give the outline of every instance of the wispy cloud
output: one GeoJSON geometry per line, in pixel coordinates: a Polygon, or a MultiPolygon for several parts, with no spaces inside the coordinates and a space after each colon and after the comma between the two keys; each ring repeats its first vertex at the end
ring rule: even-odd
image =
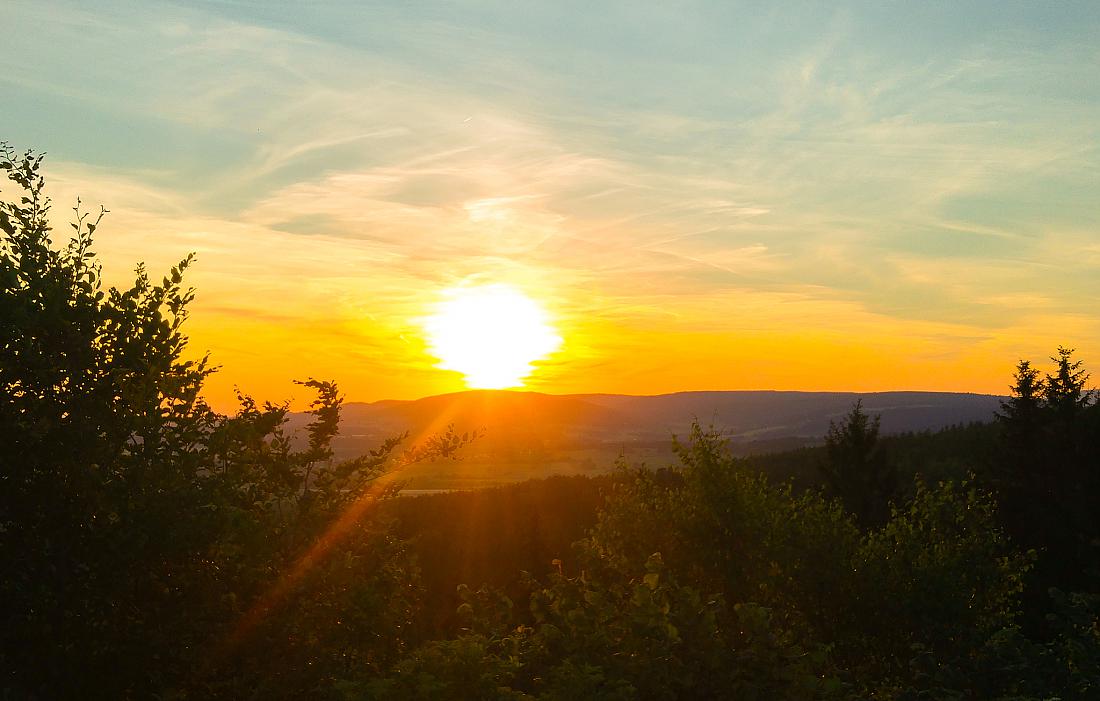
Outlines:
{"type": "MultiPolygon", "coordinates": [[[[964,35],[917,17],[905,44],[897,27],[871,8],[775,10],[749,18],[738,8],[690,3],[679,9],[626,7],[585,13],[585,22],[544,8],[528,19],[510,10],[458,3],[424,10],[371,6],[339,23],[325,12],[299,22],[275,9],[254,18],[235,6],[70,6],[15,2],[0,10],[13,39],[0,57],[0,78],[16,104],[9,138],[51,151],[57,201],[105,202],[114,211],[102,243],[111,261],[160,263],[197,249],[200,302],[214,319],[196,340],[232,346],[215,320],[248,318],[278,345],[306,326],[330,340],[333,370],[353,356],[366,367],[384,367],[386,352],[411,378],[379,390],[406,395],[430,391],[432,369],[408,322],[438,290],[471,277],[526,285],[545,299],[575,338],[567,349],[590,366],[646,346],[641,328],[662,339],[647,352],[679,357],[676,334],[773,334],[802,328],[805,353],[844,333],[906,353],[886,338],[903,338],[913,354],[942,362],[952,344],[1014,355],[1049,337],[1100,347],[1100,332],[1087,316],[1100,294],[1097,242],[1100,237],[1100,97],[1094,85],[1100,54],[1077,26],[1042,27],[986,13],[964,35]]],[[[568,386],[571,367],[566,360],[545,369],[546,387],[568,386]]],[[[956,372],[974,367],[974,356],[958,351],[956,372]]],[[[285,372],[292,356],[283,350],[284,361],[270,361],[271,373],[285,372]]],[[[1082,16],[1076,24],[1100,26],[1097,16],[1082,16]]]]}

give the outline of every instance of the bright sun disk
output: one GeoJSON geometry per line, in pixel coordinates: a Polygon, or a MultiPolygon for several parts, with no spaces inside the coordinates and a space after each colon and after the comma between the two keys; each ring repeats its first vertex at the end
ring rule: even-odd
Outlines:
{"type": "Polygon", "coordinates": [[[446,298],[435,306],[435,313],[423,320],[431,354],[441,360],[436,367],[461,372],[470,388],[497,389],[520,386],[534,368],[533,363],[556,351],[562,343],[542,307],[524,293],[509,285],[493,284],[474,287],[455,288],[444,293],[446,298]]]}

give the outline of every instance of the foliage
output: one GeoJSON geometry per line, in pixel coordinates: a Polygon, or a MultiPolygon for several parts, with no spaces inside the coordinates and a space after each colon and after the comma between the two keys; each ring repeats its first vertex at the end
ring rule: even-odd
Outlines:
{"type": "Polygon", "coordinates": [[[844,603],[852,610],[848,634],[837,645],[854,669],[871,661],[881,674],[906,676],[906,661],[914,643],[936,659],[965,668],[982,642],[995,631],[1014,625],[1024,578],[1033,556],[1014,552],[997,523],[994,501],[971,483],[947,483],[931,487],[918,483],[916,496],[904,509],[895,509],[891,518],[883,527],[866,535],[854,564],[853,598],[844,603]]]}
{"type": "Polygon", "coordinates": [[[879,441],[880,417],[871,417],[862,410],[862,400],[858,400],[842,423],[831,422],[825,441],[827,459],[820,467],[833,494],[839,497],[860,524],[879,524],[888,513],[886,508],[896,489],[896,477],[893,467],[887,459],[879,441]]]}
{"type": "MultiPolygon", "coordinates": [[[[201,398],[202,383],[212,370],[205,359],[188,359],[183,324],[194,292],[181,286],[191,255],[156,283],[140,265],[132,287],[105,289],[91,242],[103,215],[92,220],[77,207],[72,239],[58,251],[52,244],[40,157],[2,147],[0,164],[17,196],[0,204],[0,547],[5,565],[0,581],[0,669],[0,695],[19,698],[143,697],[180,695],[277,696],[330,685],[332,676],[351,665],[381,665],[400,652],[416,603],[416,571],[385,524],[369,516],[374,503],[389,493],[376,480],[393,463],[398,437],[358,461],[334,465],[330,445],[338,427],[341,399],[334,383],[310,379],[302,383],[317,391],[305,450],[295,450],[283,428],[288,408],[240,396],[241,408],[233,417],[214,412],[201,398]]],[[[440,438],[439,445],[452,452],[464,442],[440,438]]]]}
{"type": "MultiPolygon", "coordinates": [[[[362,686],[347,684],[350,698],[436,698],[523,698],[561,700],[577,698],[614,700],[698,698],[793,699],[825,698],[840,685],[821,678],[817,671],[824,661],[824,649],[808,653],[774,626],[768,610],[748,603],[728,609],[720,597],[704,597],[690,587],[679,585],[655,552],[633,576],[595,578],[586,571],[578,575],[552,574],[545,586],[532,581],[532,625],[506,623],[507,617],[491,616],[497,625],[475,624],[471,632],[455,641],[431,643],[397,666],[391,677],[362,686]],[[482,654],[481,660],[467,660],[461,655],[473,648],[482,654]],[[725,620],[733,625],[727,629],[720,623],[725,620]]],[[[467,605],[471,617],[476,609],[467,605]]]]}
{"type": "Polygon", "coordinates": [[[1033,368],[1029,360],[1020,360],[1014,374],[1014,384],[1010,387],[1012,395],[1002,402],[1001,411],[997,413],[998,418],[1013,430],[1009,433],[1018,440],[1032,436],[1038,428],[1046,386],[1039,370],[1033,368]]]}
{"type": "Polygon", "coordinates": [[[543,574],[552,567],[552,560],[560,560],[566,568],[579,567],[579,559],[570,546],[595,524],[599,507],[604,503],[603,491],[612,487],[613,474],[598,477],[560,476],[485,489],[442,493],[388,501],[382,510],[394,520],[393,535],[406,540],[408,550],[419,565],[424,604],[418,623],[425,636],[456,635],[463,623],[455,611],[463,602],[457,592],[460,584],[485,585],[499,589],[514,601],[522,601],[528,593],[521,571],[543,574]]]}
{"type": "Polygon", "coordinates": [[[1086,390],[1085,386],[1090,375],[1082,369],[1083,361],[1073,359],[1074,350],[1059,346],[1057,356],[1050,359],[1056,363],[1056,372],[1052,375],[1048,374],[1042,387],[1044,400],[1048,409],[1064,421],[1071,421],[1093,403],[1092,393],[1086,390]]]}
{"type": "Polygon", "coordinates": [[[1003,449],[992,475],[1003,505],[1006,527],[1019,543],[1041,550],[1034,590],[1041,593],[1051,586],[1097,587],[1100,577],[1096,564],[1100,555],[1100,407],[1095,404],[1094,392],[1085,389],[1089,377],[1079,360],[1073,360],[1073,350],[1060,346],[1054,358],[1055,372],[1043,375],[1026,360],[1019,362],[1011,395],[1003,404],[998,419],[1004,432],[1003,449]]]}
{"type": "Polygon", "coordinates": [[[1046,639],[1037,640],[1027,637],[1018,626],[1009,626],[995,631],[978,647],[972,665],[961,666],[950,660],[938,659],[922,646],[914,646],[911,664],[914,672],[912,685],[895,692],[899,701],[916,701],[920,699],[993,699],[999,701],[1039,701],[1057,698],[1066,701],[1084,701],[1095,698],[1100,691],[1100,632],[1097,597],[1080,594],[1066,594],[1054,588],[1050,593],[1053,610],[1046,616],[1046,639]]]}
{"type": "MultiPolygon", "coordinates": [[[[467,615],[482,613],[465,635],[491,655],[494,688],[541,698],[560,698],[558,687],[589,698],[773,698],[891,697],[926,683],[923,669],[954,667],[964,678],[984,670],[990,642],[1016,629],[1017,604],[1031,557],[1014,551],[999,528],[993,499],[970,482],[915,486],[915,498],[895,510],[883,526],[861,533],[839,505],[815,493],[793,494],[789,486],[774,485],[726,452],[719,437],[696,426],[688,443],[680,444],[681,467],[673,472],[636,471],[615,484],[591,536],[579,542],[578,574],[551,573],[544,584],[531,579],[530,618],[485,592],[462,607],[467,615]]],[[[394,693],[427,679],[433,684],[460,683],[425,667],[429,646],[370,688],[394,693]]],[[[977,686],[959,687],[969,695],[977,686]]]]}
{"type": "MultiPolygon", "coordinates": [[[[200,478],[205,456],[199,438],[211,428],[212,414],[199,397],[200,384],[210,371],[205,361],[183,360],[186,339],[180,331],[192,293],[179,285],[190,256],[156,285],[140,265],[132,288],[102,290],[100,268],[90,248],[97,224],[78,210],[72,240],[60,251],[51,248],[40,156],[18,155],[4,146],[0,162],[20,199],[0,203],[0,406],[0,471],[3,499],[0,503],[0,539],[6,567],[0,590],[5,605],[1,628],[6,669],[21,676],[17,688],[46,688],[91,675],[117,674],[125,688],[136,689],[144,676],[191,601],[178,584],[183,577],[204,583],[214,575],[202,553],[217,532],[203,508],[213,500],[213,481],[200,478]],[[135,633],[155,620],[158,626],[143,637],[135,633]]],[[[198,644],[192,633],[184,633],[183,644],[198,644]]]]}

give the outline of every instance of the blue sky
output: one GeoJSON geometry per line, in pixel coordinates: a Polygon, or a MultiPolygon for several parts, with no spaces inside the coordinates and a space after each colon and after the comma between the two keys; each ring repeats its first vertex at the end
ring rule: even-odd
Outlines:
{"type": "MultiPolygon", "coordinates": [[[[64,3],[8,1],[0,10],[8,37],[0,52],[0,139],[47,151],[60,214],[76,194],[113,210],[101,245],[112,266],[124,272],[138,258],[161,264],[198,249],[196,341],[262,387],[294,370],[303,328],[325,344],[316,361],[366,398],[423,394],[444,387],[416,341],[415,320],[431,292],[471,280],[518,283],[546,302],[561,321],[567,350],[540,375],[543,390],[699,389],[708,378],[684,369],[683,344],[738,345],[751,371],[718,370],[711,383],[721,387],[806,386],[834,363],[833,388],[1000,389],[1017,357],[1046,357],[1060,341],[1095,357],[1100,344],[1100,4],[1096,3],[519,3],[64,3]],[[821,355],[789,373],[752,353],[794,342],[801,356],[821,355]],[[261,357],[224,329],[260,324],[273,350],[261,357]],[[867,358],[880,375],[872,382],[834,360],[847,354],[867,358]],[[371,390],[379,373],[398,378],[371,390]]],[[[721,362],[702,349],[691,364],[721,362]]]]}

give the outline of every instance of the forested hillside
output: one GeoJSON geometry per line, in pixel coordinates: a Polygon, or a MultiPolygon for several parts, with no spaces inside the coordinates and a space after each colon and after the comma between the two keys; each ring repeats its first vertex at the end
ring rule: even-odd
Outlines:
{"type": "MultiPolygon", "coordinates": [[[[444,419],[461,431],[478,431],[484,434],[475,453],[501,463],[519,465],[524,458],[533,454],[567,472],[583,471],[587,459],[612,460],[621,452],[634,461],[659,457],[666,462],[672,455],[668,448],[670,436],[687,434],[694,419],[711,424],[730,438],[732,449],[744,454],[820,441],[831,421],[842,417],[856,401],[862,401],[867,409],[881,417],[883,431],[890,434],[934,430],[954,424],[991,421],[1003,397],[975,394],[936,392],[803,392],[739,391],[682,392],[653,396],[603,395],[550,395],[534,392],[475,390],[414,400],[346,404],[333,447],[337,460],[356,456],[387,436],[406,431],[416,435],[444,419]]],[[[292,413],[288,423],[291,430],[305,425],[310,417],[292,413]]],[[[519,477],[540,476],[533,469],[516,471],[519,477]]]]}
{"type": "Polygon", "coordinates": [[[302,445],[289,440],[286,405],[258,402],[242,392],[237,413],[217,413],[202,399],[210,361],[188,359],[185,320],[194,292],[183,286],[190,256],[162,277],[138,268],[132,287],[105,289],[92,241],[101,219],[78,211],[69,243],[52,242],[39,156],[3,149],[0,162],[8,180],[0,210],[0,616],[0,698],[11,699],[850,699],[1097,699],[1100,693],[1100,413],[1082,361],[1066,348],[1039,366],[1021,361],[994,422],[886,437],[874,408],[856,402],[825,429],[822,446],[767,456],[734,457],[722,437],[695,423],[675,445],[673,463],[640,467],[625,463],[608,476],[557,478],[476,492],[397,498],[402,470],[428,459],[460,459],[482,439],[476,432],[444,430],[414,442],[395,434],[353,460],[333,456],[344,400],[334,382],[299,378],[316,395],[302,445]]]}

